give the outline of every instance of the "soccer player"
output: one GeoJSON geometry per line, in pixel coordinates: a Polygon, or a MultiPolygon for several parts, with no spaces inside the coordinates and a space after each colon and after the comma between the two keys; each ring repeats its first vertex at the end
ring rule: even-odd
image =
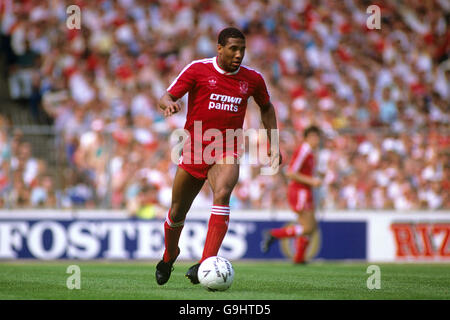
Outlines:
{"type": "Polygon", "coordinates": [[[321,132],[319,128],[315,126],[310,126],[304,130],[304,141],[295,152],[287,171],[287,177],[290,181],[288,188],[288,201],[291,208],[298,216],[298,220],[296,224],[276,229],[273,229],[264,235],[261,249],[265,254],[269,249],[270,245],[274,243],[277,239],[289,238],[296,237],[296,251],[293,258],[295,264],[305,263],[305,252],[309,243],[309,236],[314,233],[317,228],[317,224],[314,211],[313,188],[321,185],[321,179],[313,176],[315,163],[314,151],[318,148],[320,142],[321,132]]]}
{"type": "MultiPolygon", "coordinates": [[[[276,114],[263,78],[259,72],[241,64],[244,57],[246,46],[245,37],[241,31],[232,27],[223,29],[218,35],[217,57],[193,61],[185,67],[172,83],[159,101],[159,106],[164,112],[165,117],[180,111],[179,99],[188,93],[188,104],[187,117],[184,129],[189,133],[190,139],[185,142],[173,184],[171,207],[164,224],[165,250],[161,261],[157,264],[155,276],[158,284],[163,285],[169,280],[174,263],[180,252],[178,244],[186,215],[192,203],[207,179],[213,192],[213,202],[204,249],[201,259],[187,271],[186,276],[194,284],[199,283],[197,274],[200,263],[209,257],[217,255],[228,228],[230,211],[229,202],[232,191],[238,180],[239,170],[237,146],[225,141],[223,152],[211,152],[214,161],[207,161],[203,156],[211,142],[202,135],[209,129],[214,129],[226,135],[226,129],[242,129],[248,100],[252,96],[260,109],[262,123],[267,130],[269,144],[276,143],[271,141],[271,130],[277,129],[276,114]],[[194,148],[200,144],[200,161],[198,161],[199,151],[194,148]]],[[[268,152],[272,168],[276,168],[281,162],[278,146],[275,152],[268,152]]]]}

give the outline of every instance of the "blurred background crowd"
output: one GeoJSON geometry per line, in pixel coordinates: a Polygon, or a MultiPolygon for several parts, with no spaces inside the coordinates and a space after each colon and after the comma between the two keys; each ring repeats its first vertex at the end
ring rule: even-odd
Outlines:
{"type": "MultiPolygon", "coordinates": [[[[196,59],[215,56],[218,32],[226,26],[236,26],[246,34],[247,47],[244,64],[260,71],[265,77],[277,115],[281,132],[281,149],[286,164],[301,140],[303,129],[312,123],[317,125],[326,133],[317,157],[317,174],[324,179],[322,186],[316,190],[318,207],[326,210],[353,209],[437,210],[450,208],[450,84],[450,2],[446,0],[388,0],[384,1],[332,0],[231,0],[227,1],[173,0],[162,1],[134,0],[65,1],[61,0],[1,0],[0,4],[2,44],[9,98],[29,108],[34,124],[52,126],[54,147],[39,158],[35,155],[40,146],[27,140],[26,130],[17,128],[10,118],[0,111],[0,205],[7,207],[108,208],[125,209],[134,214],[151,217],[166,210],[170,204],[172,180],[177,166],[170,159],[171,146],[170,133],[184,125],[186,101],[184,97],[184,112],[165,119],[157,107],[157,101],[185,65],[196,59]],[[367,6],[375,4],[381,8],[381,29],[367,29],[367,6]],[[66,8],[74,4],[81,8],[81,29],[68,29],[66,8]]],[[[242,164],[239,182],[231,199],[231,208],[254,209],[287,209],[286,193],[287,183],[282,172],[274,176],[260,176],[260,166],[242,164]]],[[[261,128],[259,109],[251,101],[248,108],[244,128],[261,128]]],[[[209,187],[206,183],[193,208],[208,208],[212,205],[209,187]]]]}

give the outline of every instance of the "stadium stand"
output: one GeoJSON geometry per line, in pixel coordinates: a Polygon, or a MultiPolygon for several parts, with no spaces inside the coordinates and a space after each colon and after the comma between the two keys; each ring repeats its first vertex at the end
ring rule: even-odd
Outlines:
{"type": "MultiPolygon", "coordinates": [[[[216,35],[224,26],[233,25],[243,30],[247,38],[247,50],[244,62],[264,73],[280,121],[282,154],[289,159],[305,127],[315,122],[327,134],[318,157],[318,172],[324,179],[324,185],[317,191],[319,209],[359,209],[434,210],[450,208],[450,139],[449,135],[450,67],[449,2],[444,0],[426,1],[386,1],[374,3],[381,7],[381,29],[369,30],[366,25],[368,1],[289,1],[205,1],[199,0],[145,1],[141,0],[65,1],[0,1],[3,62],[6,67],[9,93],[2,91],[2,108],[0,115],[0,204],[7,207],[124,208],[136,213],[140,201],[148,201],[167,208],[170,202],[171,183],[176,167],[170,160],[170,132],[184,125],[185,113],[165,119],[156,107],[157,100],[183,67],[194,59],[215,56],[216,35]],[[81,7],[82,29],[68,29],[66,8],[70,3],[81,7]],[[29,137],[40,135],[32,130],[25,134],[14,126],[51,123],[51,128],[39,142],[29,137]],[[29,115],[23,115],[29,105],[29,115]],[[17,120],[20,115],[28,120],[17,120]]],[[[257,166],[242,165],[240,179],[230,204],[236,208],[286,209],[286,182],[283,175],[261,176],[257,166]]],[[[260,128],[260,120],[255,105],[250,103],[244,128],[260,128]]],[[[195,203],[195,207],[210,206],[210,192],[206,186],[195,203]]]]}

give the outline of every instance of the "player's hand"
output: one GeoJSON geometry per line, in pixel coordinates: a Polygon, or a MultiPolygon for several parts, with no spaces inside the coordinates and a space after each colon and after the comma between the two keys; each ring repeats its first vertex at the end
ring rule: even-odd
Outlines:
{"type": "Polygon", "coordinates": [[[268,155],[270,158],[270,162],[272,167],[274,167],[278,166],[282,164],[282,158],[281,154],[279,150],[273,154],[272,154],[271,150],[268,150],[268,155]],[[278,164],[277,162],[278,159],[278,164]]]}
{"type": "Polygon", "coordinates": [[[322,180],[316,177],[312,177],[314,178],[311,178],[311,183],[313,187],[318,187],[322,184],[322,180]]]}
{"type": "Polygon", "coordinates": [[[179,112],[181,109],[180,105],[176,102],[169,102],[164,111],[164,116],[167,117],[168,117],[174,114],[179,112]]]}

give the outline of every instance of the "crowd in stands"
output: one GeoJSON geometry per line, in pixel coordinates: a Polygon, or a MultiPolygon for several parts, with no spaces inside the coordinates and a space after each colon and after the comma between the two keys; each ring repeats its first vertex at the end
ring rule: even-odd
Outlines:
{"type": "MultiPolygon", "coordinates": [[[[283,172],[306,127],[314,123],[324,131],[324,138],[317,156],[317,175],[323,178],[323,185],[316,190],[318,207],[325,209],[392,209],[397,210],[450,209],[450,59],[450,1],[390,0],[376,2],[353,0],[235,0],[225,1],[179,0],[150,1],[146,0],[52,1],[1,1],[1,33],[9,42],[12,54],[9,70],[10,97],[31,99],[51,117],[66,164],[57,180],[43,160],[33,158],[31,146],[0,117],[0,201],[11,206],[78,208],[108,207],[152,214],[152,210],[169,207],[176,164],[171,161],[171,133],[184,125],[187,101],[185,96],[183,112],[165,119],[157,107],[157,101],[180,71],[193,60],[215,56],[217,36],[221,29],[231,25],[240,28],[246,35],[247,48],[244,63],[264,74],[277,114],[281,136],[281,150],[285,163],[280,173],[274,176],[260,175],[260,166],[243,164],[231,202],[232,208],[287,209],[286,193],[287,185],[283,172]],[[366,7],[376,3],[381,9],[380,29],[368,29],[366,7]],[[67,28],[67,6],[79,5],[81,14],[81,29],[67,28]],[[148,204],[154,205],[150,211],[140,210],[148,204]]],[[[261,127],[259,111],[254,102],[249,102],[244,129],[261,127]]],[[[206,183],[192,207],[207,208],[212,205],[210,187],[206,183]]]]}

